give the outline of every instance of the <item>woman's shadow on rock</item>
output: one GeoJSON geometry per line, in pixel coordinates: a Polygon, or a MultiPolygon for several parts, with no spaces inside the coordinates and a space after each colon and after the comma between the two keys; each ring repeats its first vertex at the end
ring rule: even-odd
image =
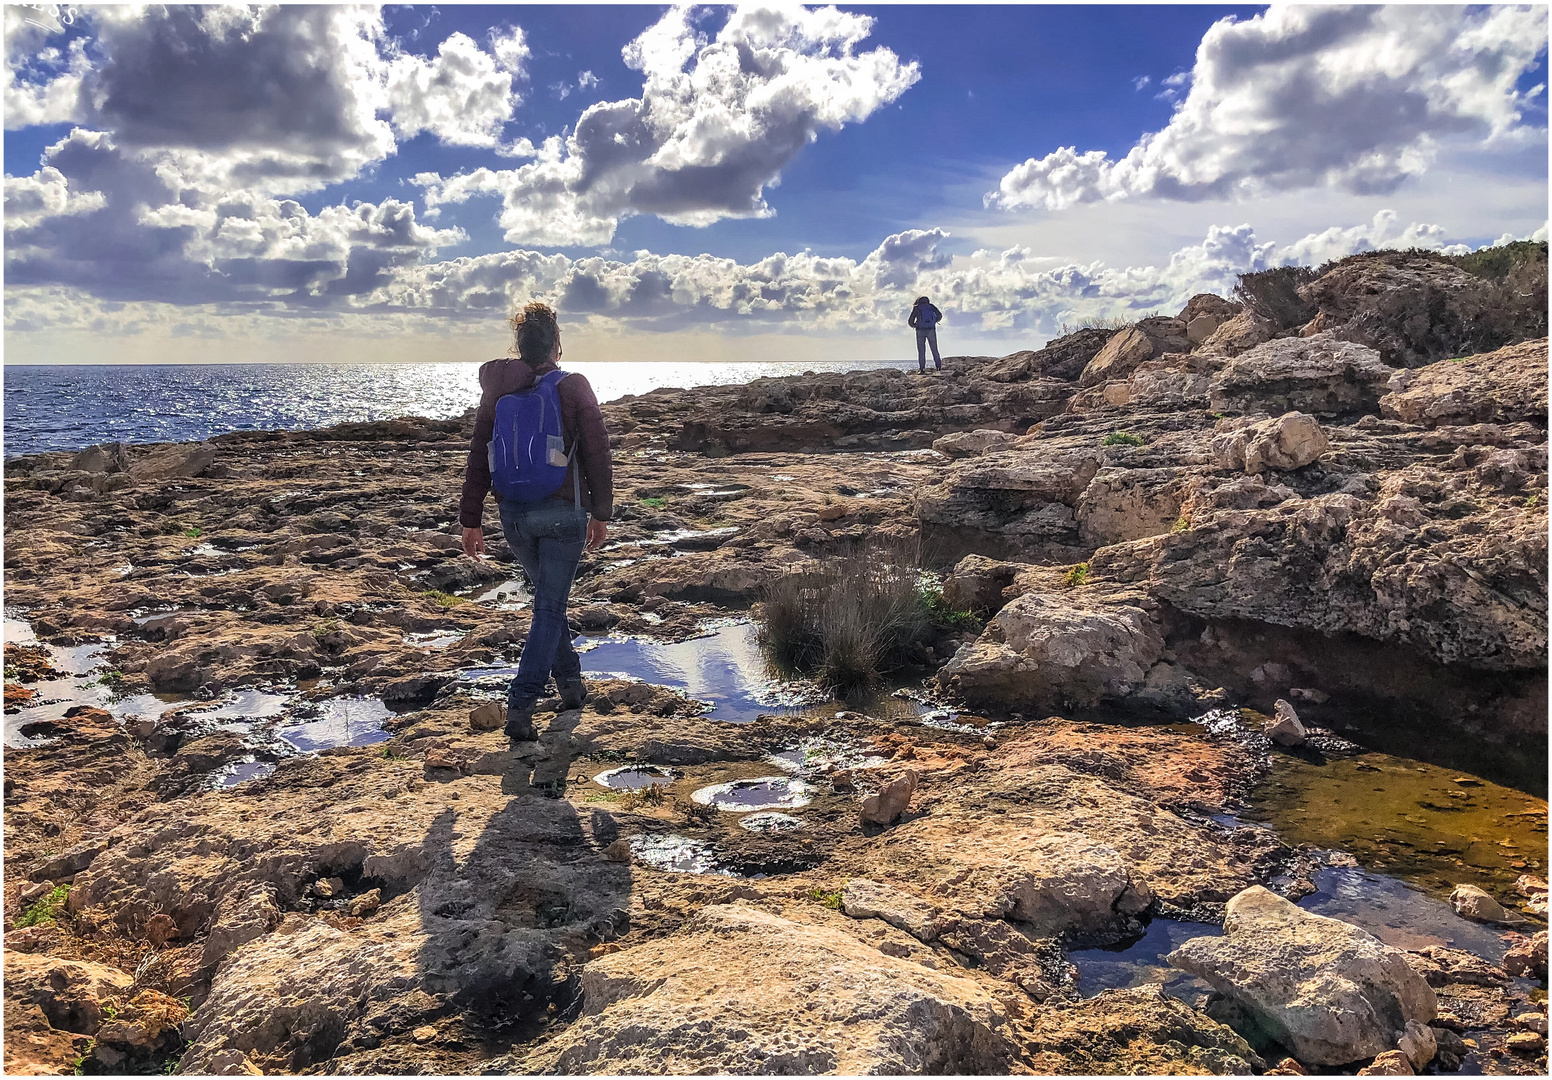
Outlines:
{"type": "Polygon", "coordinates": [[[512,798],[486,821],[471,845],[459,826],[463,816],[455,805],[436,816],[422,844],[430,869],[417,888],[420,922],[427,936],[418,956],[424,990],[456,1009],[503,1043],[534,1036],[548,1023],[567,1016],[578,995],[578,973],[593,947],[627,933],[632,877],[630,863],[609,861],[571,803],[562,797],[574,752],[571,736],[580,713],[560,713],[541,736],[539,752],[514,759],[515,767],[502,776],[501,791],[512,798]]]}

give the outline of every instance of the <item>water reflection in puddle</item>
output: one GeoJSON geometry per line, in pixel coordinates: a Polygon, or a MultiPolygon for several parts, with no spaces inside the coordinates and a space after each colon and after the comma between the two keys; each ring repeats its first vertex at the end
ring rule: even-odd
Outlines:
{"type": "Polygon", "coordinates": [[[276,763],[249,760],[231,763],[212,775],[213,787],[217,789],[227,789],[248,781],[263,778],[274,772],[276,768],[276,763]]]}
{"type": "Polygon", "coordinates": [[[516,580],[509,580],[501,583],[473,597],[476,603],[492,606],[497,610],[518,610],[527,606],[532,598],[523,583],[516,580]]]}
{"type": "Polygon", "coordinates": [[[794,808],[808,804],[812,799],[816,789],[800,780],[784,777],[764,777],[713,785],[696,790],[691,797],[697,803],[736,813],[777,807],[794,808]]]}
{"type": "Polygon", "coordinates": [[[1107,989],[1137,987],[1149,983],[1160,983],[1167,994],[1194,1004],[1199,997],[1211,991],[1211,986],[1200,978],[1170,966],[1163,957],[1193,937],[1221,936],[1222,928],[1210,923],[1176,921],[1159,918],[1151,922],[1142,938],[1122,949],[1092,949],[1069,952],[1066,958],[1079,969],[1079,989],[1086,998],[1107,989]]]}
{"type": "Polygon", "coordinates": [[[1334,867],[1321,870],[1314,879],[1318,891],[1300,900],[1297,906],[1314,913],[1340,919],[1371,933],[1385,943],[1401,949],[1414,950],[1433,945],[1462,949],[1500,964],[1506,949],[1500,929],[1471,922],[1457,915],[1449,905],[1388,876],[1368,872],[1356,867],[1334,867]]]}
{"type": "Polygon", "coordinates": [[[674,774],[668,769],[652,766],[625,767],[608,770],[595,776],[593,781],[604,787],[616,790],[634,790],[646,788],[652,785],[666,786],[675,780],[674,774]]]}
{"type": "Polygon", "coordinates": [[[724,626],[705,636],[678,643],[663,643],[621,638],[581,638],[583,672],[592,677],[627,677],[669,687],[713,706],[711,718],[735,722],[750,722],[761,714],[795,708],[813,701],[817,695],[808,684],[786,682],[774,677],[757,642],[754,625],[746,622],[724,626]]]}
{"type": "Polygon", "coordinates": [[[444,649],[462,640],[465,635],[465,631],[433,631],[422,633],[406,633],[403,639],[406,645],[434,649],[444,649]]]}
{"type": "Polygon", "coordinates": [[[388,740],[391,736],[381,725],[392,713],[381,700],[374,698],[334,698],[319,703],[318,707],[323,714],[321,718],[297,725],[278,729],[277,735],[301,751],[312,751],[341,746],[365,746],[388,740]]]}
{"type": "Polygon", "coordinates": [[[1270,824],[1285,842],[1350,852],[1365,868],[1402,879],[1442,899],[1459,883],[1475,884],[1512,904],[1514,881],[1522,872],[1545,876],[1548,829],[1546,801],[1471,774],[1385,754],[1365,753],[1346,758],[1312,759],[1274,752],[1271,771],[1250,796],[1251,810],[1244,816],[1270,824]]]}
{"type": "Polygon", "coordinates": [[[729,872],[717,868],[710,845],[675,834],[642,834],[630,838],[629,844],[633,857],[650,867],[669,872],[737,876],[729,872]]]}

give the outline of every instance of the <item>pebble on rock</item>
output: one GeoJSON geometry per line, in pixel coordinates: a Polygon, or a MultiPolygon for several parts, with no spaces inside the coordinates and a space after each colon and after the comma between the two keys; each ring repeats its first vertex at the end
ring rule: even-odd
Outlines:
{"type": "Polygon", "coordinates": [[[1301,746],[1306,740],[1307,732],[1291,704],[1283,699],[1278,699],[1275,704],[1275,718],[1262,732],[1276,744],[1287,747],[1301,746]]]}
{"type": "Polygon", "coordinates": [[[1457,914],[1465,918],[1481,922],[1506,922],[1511,920],[1509,913],[1489,894],[1479,887],[1467,884],[1458,884],[1451,893],[1450,901],[1457,914]]]}
{"type": "Polygon", "coordinates": [[[1416,1075],[1406,1054],[1399,1050],[1391,1050],[1376,1056],[1371,1064],[1359,1070],[1357,1076],[1367,1076],[1416,1075]]]}

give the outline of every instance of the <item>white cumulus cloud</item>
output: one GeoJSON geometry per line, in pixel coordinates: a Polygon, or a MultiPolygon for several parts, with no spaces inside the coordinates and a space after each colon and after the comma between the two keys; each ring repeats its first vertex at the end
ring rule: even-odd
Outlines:
{"type": "Polygon", "coordinates": [[[1195,200],[1250,195],[1311,186],[1330,186],[1358,193],[1382,193],[1427,169],[1443,139],[1489,142],[1523,135],[1522,114],[1528,97],[1545,92],[1542,86],[1522,95],[1515,87],[1547,47],[1546,8],[1405,6],[1355,7],[1279,6],[1245,21],[1222,19],[1204,34],[1191,72],[1177,81],[1190,86],[1164,130],[1144,135],[1123,159],[1066,146],[1012,168],[985,200],[994,207],[1059,210],[1084,202],[1142,196],[1195,200]]]}
{"type": "Polygon", "coordinates": [[[418,176],[429,212],[479,193],[498,193],[504,201],[500,219],[508,242],[564,246],[607,244],[622,217],[650,213],[676,224],[703,225],[728,217],[755,217],[769,214],[763,189],[778,182],[781,169],[820,132],[862,120],[898,97],[919,78],[918,65],[902,63],[888,48],[857,52],[874,20],[828,7],[819,10],[781,2],[736,8],[713,38],[699,31],[693,10],[678,6],[624,48],[624,60],[645,77],[641,97],[595,104],[583,112],[570,136],[548,140],[532,162],[512,170],[482,170],[446,178],[432,174],[418,176]]]}

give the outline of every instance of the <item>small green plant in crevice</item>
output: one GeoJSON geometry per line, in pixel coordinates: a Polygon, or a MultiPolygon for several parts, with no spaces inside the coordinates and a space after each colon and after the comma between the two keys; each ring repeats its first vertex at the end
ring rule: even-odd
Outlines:
{"type": "Polygon", "coordinates": [[[197,539],[203,537],[203,530],[195,526],[189,526],[183,530],[182,535],[188,538],[197,539]]]}
{"type": "Polygon", "coordinates": [[[329,618],[315,625],[312,630],[315,639],[321,640],[340,629],[340,621],[336,618],[329,618]]]}
{"type": "Polygon", "coordinates": [[[1524,504],[1525,508],[1535,508],[1541,504],[1541,495],[1538,493],[1526,497],[1524,504]]]}
{"type": "Polygon", "coordinates": [[[428,590],[421,594],[439,607],[446,609],[461,605],[469,602],[465,598],[439,590],[428,590]]]}
{"type": "Polygon", "coordinates": [[[1140,446],[1144,444],[1144,440],[1140,436],[1124,431],[1116,431],[1107,435],[1102,441],[1102,446],[1140,446]]]}
{"type": "Polygon", "coordinates": [[[1088,562],[1081,562],[1072,567],[1065,576],[1066,584],[1070,586],[1081,586],[1087,583],[1090,569],[1088,562]]]}
{"type": "Polygon", "coordinates": [[[1182,512],[1177,517],[1170,529],[1170,533],[1180,533],[1186,531],[1192,526],[1189,518],[1186,514],[1182,512]]]}
{"type": "Polygon", "coordinates": [[[401,749],[389,745],[384,747],[380,755],[383,759],[394,760],[404,760],[406,756],[401,749]]]}
{"type": "Polygon", "coordinates": [[[20,929],[35,925],[54,924],[58,919],[68,894],[68,889],[62,885],[56,885],[52,890],[36,899],[13,924],[13,929],[20,929]]]}
{"type": "Polygon", "coordinates": [[[71,1074],[77,1076],[84,1075],[84,1070],[86,1063],[95,1051],[95,1038],[91,1038],[85,1046],[84,1052],[73,1061],[71,1074]]]}
{"type": "Polygon", "coordinates": [[[638,500],[641,505],[650,509],[661,509],[665,507],[667,503],[666,498],[660,497],[643,497],[638,500]]]}
{"type": "Polygon", "coordinates": [[[832,910],[842,910],[842,894],[841,890],[827,891],[817,886],[809,890],[808,895],[810,899],[832,910]]]}
{"type": "Polygon", "coordinates": [[[96,681],[99,684],[111,688],[115,687],[123,681],[124,676],[121,671],[114,669],[108,669],[101,673],[96,681]]]}
{"type": "Polygon", "coordinates": [[[932,625],[945,630],[954,631],[979,629],[981,622],[973,612],[954,609],[943,596],[941,586],[935,583],[923,585],[921,592],[928,618],[932,625]]]}

